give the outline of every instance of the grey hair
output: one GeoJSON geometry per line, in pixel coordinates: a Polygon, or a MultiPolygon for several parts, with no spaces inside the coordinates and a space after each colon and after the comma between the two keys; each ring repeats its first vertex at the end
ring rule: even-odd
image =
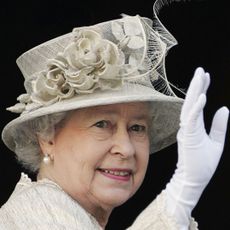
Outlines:
{"type": "Polygon", "coordinates": [[[22,123],[18,130],[21,132],[15,132],[15,151],[17,158],[18,162],[26,169],[34,173],[38,172],[43,157],[41,149],[38,140],[38,136],[45,140],[49,140],[53,138],[57,130],[62,127],[67,117],[68,112],[59,112],[61,113],[50,114],[35,118],[35,119],[22,123]]]}

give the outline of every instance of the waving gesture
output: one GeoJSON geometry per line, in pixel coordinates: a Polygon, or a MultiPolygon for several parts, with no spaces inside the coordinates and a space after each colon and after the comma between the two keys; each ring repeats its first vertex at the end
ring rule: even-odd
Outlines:
{"type": "Polygon", "coordinates": [[[214,173],[216,169],[223,151],[227,126],[229,111],[226,107],[221,107],[215,114],[211,126],[210,133],[206,133],[203,116],[203,110],[206,103],[206,92],[210,83],[210,76],[201,68],[197,68],[186,95],[186,97],[182,108],[180,120],[180,128],[177,135],[178,147],[178,159],[177,168],[170,182],[166,187],[168,212],[176,217],[181,226],[188,227],[189,219],[192,210],[197,203],[204,189],[207,185],[214,173]]]}

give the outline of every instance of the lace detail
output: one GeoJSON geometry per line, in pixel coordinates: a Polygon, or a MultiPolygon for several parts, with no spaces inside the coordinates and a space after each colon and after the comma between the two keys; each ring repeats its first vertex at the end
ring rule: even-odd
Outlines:
{"type": "Polygon", "coordinates": [[[198,230],[198,224],[192,216],[190,219],[190,223],[189,230],[198,230]]]}
{"type": "Polygon", "coordinates": [[[54,182],[46,178],[38,181],[39,182],[33,182],[25,173],[21,173],[21,177],[8,201],[0,208],[0,229],[15,230],[15,229],[20,230],[30,229],[37,230],[43,229],[44,230],[53,229],[51,230],[70,229],[93,230],[102,230],[102,229],[94,217],[87,212],[74,200],[67,194],[54,182]]]}
{"type": "Polygon", "coordinates": [[[21,175],[20,179],[19,184],[25,184],[23,183],[28,184],[32,183],[32,181],[28,176],[26,173],[22,172],[21,175]]]}
{"type": "MultiPolygon", "coordinates": [[[[175,219],[171,216],[167,215],[166,208],[166,204],[165,199],[166,201],[165,193],[163,190],[156,198],[146,209],[142,211],[140,215],[137,217],[132,226],[131,226],[126,230],[141,230],[139,229],[146,230],[178,230],[179,228],[175,219]]],[[[198,225],[192,217],[191,219],[189,229],[190,230],[198,230],[198,225]]]]}

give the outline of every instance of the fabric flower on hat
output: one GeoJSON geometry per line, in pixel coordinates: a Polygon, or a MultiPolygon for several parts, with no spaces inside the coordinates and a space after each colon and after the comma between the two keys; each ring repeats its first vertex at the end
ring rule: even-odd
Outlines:
{"type": "Polygon", "coordinates": [[[69,44],[65,49],[63,53],[59,53],[55,59],[51,59],[48,63],[48,69],[40,74],[33,82],[33,92],[31,96],[32,100],[33,101],[41,103],[53,103],[59,100],[72,97],[76,94],[91,93],[97,88],[106,89],[118,88],[121,85],[122,81],[119,75],[119,70],[123,60],[121,52],[115,44],[107,39],[103,39],[100,34],[92,30],[80,30],[78,31],[73,31],[74,35],[76,34],[74,41],[69,44]]]}
{"type": "Polygon", "coordinates": [[[116,21],[112,22],[111,29],[112,29],[112,33],[118,42],[118,46],[123,50],[127,49],[126,50],[126,56],[127,62],[124,66],[123,64],[122,70],[124,75],[139,75],[140,71],[145,70],[146,72],[146,66],[144,62],[144,56],[146,53],[143,49],[147,48],[146,47],[145,42],[143,36],[143,29],[141,25],[139,24],[141,23],[139,17],[135,17],[125,16],[122,21],[116,21]]]}
{"type": "Polygon", "coordinates": [[[52,104],[60,100],[70,98],[77,94],[88,94],[99,88],[102,90],[119,88],[122,84],[122,78],[120,77],[121,67],[124,63],[125,60],[123,52],[118,47],[115,43],[104,38],[96,31],[88,29],[79,29],[77,30],[73,30],[73,41],[66,47],[62,53],[58,53],[57,57],[50,59],[47,63],[47,69],[33,76],[29,84],[30,93],[19,96],[17,100],[20,102],[13,106],[8,108],[9,111],[20,113],[25,110],[30,111],[42,106],[52,104]]]}

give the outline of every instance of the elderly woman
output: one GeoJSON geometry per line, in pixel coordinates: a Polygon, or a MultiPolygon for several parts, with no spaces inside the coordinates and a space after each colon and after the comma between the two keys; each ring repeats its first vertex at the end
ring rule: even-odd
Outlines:
{"type": "Polygon", "coordinates": [[[177,42],[158,20],[156,12],[160,7],[161,1],[154,3],[154,28],[151,20],[143,17],[125,15],[120,19],[110,21],[91,26],[76,28],[70,33],[56,38],[40,45],[24,53],[16,61],[25,79],[26,93],[19,96],[17,104],[7,109],[22,114],[6,125],[2,134],[3,142],[16,154],[19,161],[24,167],[37,174],[37,180],[33,181],[23,172],[21,177],[8,201],[0,208],[0,229],[88,229],[105,229],[110,215],[114,208],[124,203],[138,190],[144,179],[149,159],[149,154],[157,152],[178,140],[178,159],[177,168],[171,180],[153,202],[142,212],[128,229],[170,229],[197,229],[197,224],[191,216],[192,211],[216,169],[223,150],[226,129],[229,111],[226,107],[220,108],[215,114],[209,136],[204,130],[203,111],[206,100],[206,94],[210,81],[209,74],[200,67],[196,70],[184,100],[176,96],[166,78],[164,64],[166,53],[177,42]]]}

